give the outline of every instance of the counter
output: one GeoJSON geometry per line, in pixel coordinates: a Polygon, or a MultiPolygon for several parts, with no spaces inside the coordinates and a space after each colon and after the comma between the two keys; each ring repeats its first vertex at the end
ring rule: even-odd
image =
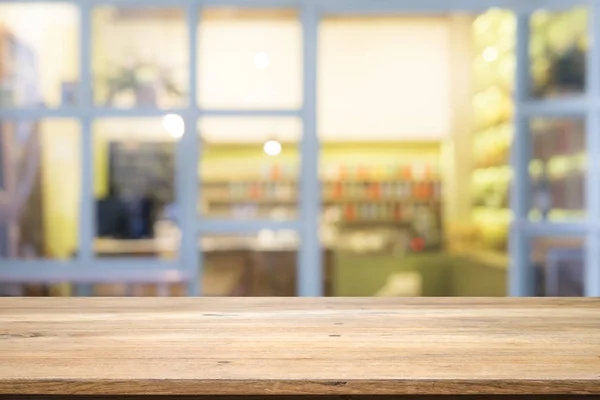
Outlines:
{"type": "MultiPolygon", "coordinates": [[[[94,241],[94,250],[99,256],[110,257],[127,255],[130,256],[161,256],[165,258],[174,257],[179,248],[179,240],[168,238],[128,239],[96,238],[94,241]]],[[[198,248],[206,252],[217,251],[243,251],[241,250],[266,252],[271,251],[288,251],[297,250],[299,246],[299,241],[287,238],[287,240],[276,239],[262,240],[258,238],[250,236],[242,236],[228,235],[220,237],[209,237],[198,239],[198,248]]]]}
{"type": "MultiPolygon", "coordinates": [[[[202,294],[208,296],[293,296],[296,292],[296,272],[299,245],[298,241],[284,235],[275,237],[235,236],[205,237],[198,240],[198,248],[202,250],[202,294]]],[[[173,240],[150,239],[128,240],[101,238],[94,241],[96,253],[101,257],[159,257],[165,259],[176,259],[178,244],[173,240]]],[[[94,286],[88,294],[98,296],[121,296],[130,295],[145,296],[164,295],[181,296],[186,294],[186,284],[169,285],[161,290],[155,285],[123,285],[107,284],[94,286]]],[[[322,249],[324,266],[323,277],[323,293],[328,296],[332,294],[333,257],[330,249],[322,249]]]]}
{"type": "Polygon", "coordinates": [[[0,301],[0,399],[19,399],[29,395],[60,396],[64,399],[100,395],[141,400],[151,395],[184,395],[199,399],[217,395],[239,396],[262,395],[275,399],[285,395],[357,396],[384,395],[426,399],[441,395],[469,395],[465,399],[486,395],[503,395],[513,399],[528,395],[575,399],[580,395],[600,395],[600,299],[477,299],[455,298],[436,299],[216,298],[7,298],[0,301]]]}

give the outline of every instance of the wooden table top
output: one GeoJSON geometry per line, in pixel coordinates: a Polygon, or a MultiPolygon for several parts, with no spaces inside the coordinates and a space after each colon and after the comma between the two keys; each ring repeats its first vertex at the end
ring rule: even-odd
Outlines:
{"type": "Polygon", "coordinates": [[[600,394],[600,299],[490,299],[446,298],[440,299],[234,298],[0,298],[0,395],[37,394],[123,395],[144,394],[245,395],[448,394],[600,394]]]}

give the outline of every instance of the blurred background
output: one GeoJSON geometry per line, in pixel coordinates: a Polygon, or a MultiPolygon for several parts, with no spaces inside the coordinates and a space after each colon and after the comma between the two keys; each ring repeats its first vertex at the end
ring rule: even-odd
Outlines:
{"type": "Polygon", "coordinates": [[[519,11],[497,8],[403,13],[401,1],[396,12],[347,11],[356,1],[321,10],[318,1],[300,1],[301,8],[288,7],[286,1],[271,1],[272,8],[223,6],[194,7],[192,2],[174,3],[82,0],[67,2],[0,2],[0,295],[92,296],[283,296],[306,295],[347,296],[577,296],[599,294],[600,248],[592,222],[600,213],[600,185],[588,177],[587,159],[600,152],[600,144],[588,140],[600,126],[590,96],[600,99],[600,62],[590,59],[589,7],[577,6],[519,11]],[[598,88],[585,86],[589,76],[598,88]]]}

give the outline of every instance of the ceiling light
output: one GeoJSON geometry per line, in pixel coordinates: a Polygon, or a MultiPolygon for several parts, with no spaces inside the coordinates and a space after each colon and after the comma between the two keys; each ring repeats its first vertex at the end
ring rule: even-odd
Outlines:
{"type": "Polygon", "coordinates": [[[168,131],[171,136],[175,138],[179,138],[183,136],[185,129],[185,124],[183,119],[180,115],[174,114],[168,114],[163,117],[162,126],[168,131]]]}
{"type": "Polygon", "coordinates": [[[278,141],[272,140],[270,140],[264,143],[263,149],[265,153],[266,154],[270,156],[276,156],[280,154],[282,150],[282,145],[278,141]]]}
{"type": "Polygon", "coordinates": [[[265,69],[269,66],[270,62],[270,59],[268,55],[264,52],[259,52],[255,54],[254,58],[254,62],[255,66],[259,69],[265,69]]]}

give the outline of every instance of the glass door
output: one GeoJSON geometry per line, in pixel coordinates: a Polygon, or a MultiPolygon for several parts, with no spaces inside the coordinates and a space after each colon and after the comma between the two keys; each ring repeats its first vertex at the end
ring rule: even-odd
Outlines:
{"type": "MultiPolygon", "coordinates": [[[[148,283],[162,288],[150,294],[336,295],[331,285],[331,242],[341,224],[349,228],[346,243],[374,224],[391,239],[382,242],[380,235],[368,235],[360,251],[383,246],[393,255],[459,247],[481,242],[505,253],[500,264],[507,265],[510,295],[566,293],[552,282],[565,273],[580,276],[576,294],[600,295],[600,180],[591,172],[600,156],[600,52],[599,8],[582,1],[522,1],[512,9],[498,10],[498,0],[427,1],[299,0],[100,0],[44,1],[28,4],[2,0],[0,12],[0,284],[76,283],[74,294],[93,295],[99,283],[125,283],[124,294],[138,293],[129,284],[148,283]],[[405,153],[391,142],[411,133],[419,137],[405,153]],[[465,231],[454,223],[474,218],[480,228],[465,231]],[[473,88],[459,85],[474,75],[473,88]],[[427,80],[409,79],[429,72],[427,80]],[[452,140],[439,139],[451,130],[452,140]],[[398,231],[409,219],[411,228],[398,231]]],[[[407,274],[394,281],[411,294],[427,294],[422,276],[407,274]]],[[[367,269],[354,286],[382,287],[367,269]]],[[[460,295],[480,293],[477,280],[460,295]]],[[[454,282],[453,273],[440,275],[442,280],[454,282]]],[[[388,268],[381,258],[370,264],[388,268]]],[[[473,277],[478,270],[471,268],[462,272],[473,277]]],[[[426,265],[436,265],[423,253],[426,265]]]]}

